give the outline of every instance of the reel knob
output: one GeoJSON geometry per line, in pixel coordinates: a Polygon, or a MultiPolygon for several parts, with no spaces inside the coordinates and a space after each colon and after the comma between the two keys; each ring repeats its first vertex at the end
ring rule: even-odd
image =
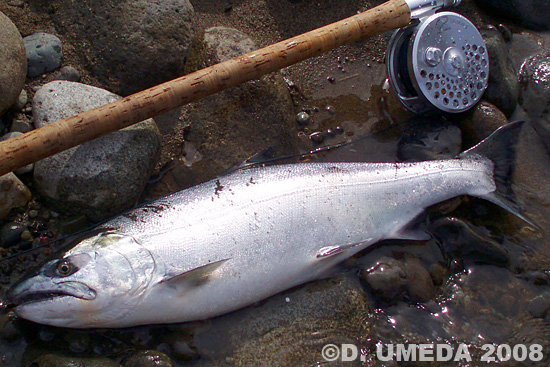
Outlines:
{"type": "Polygon", "coordinates": [[[470,21],[461,15],[451,12],[440,12],[422,19],[419,23],[396,31],[390,41],[387,54],[387,65],[390,82],[404,106],[418,115],[436,109],[451,113],[463,112],[474,106],[481,98],[488,85],[489,69],[489,59],[485,43],[480,33],[470,21]]]}

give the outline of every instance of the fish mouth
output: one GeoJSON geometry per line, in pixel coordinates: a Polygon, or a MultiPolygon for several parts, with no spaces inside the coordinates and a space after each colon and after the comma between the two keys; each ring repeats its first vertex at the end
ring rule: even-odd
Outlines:
{"type": "Polygon", "coordinates": [[[50,301],[62,298],[70,297],[85,300],[92,300],[96,298],[96,293],[94,290],[82,283],[76,282],[66,282],[55,284],[55,289],[36,289],[37,287],[31,284],[29,285],[24,282],[7,291],[7,295],[8,301],[12,304],[18,306],[50,301]]]}

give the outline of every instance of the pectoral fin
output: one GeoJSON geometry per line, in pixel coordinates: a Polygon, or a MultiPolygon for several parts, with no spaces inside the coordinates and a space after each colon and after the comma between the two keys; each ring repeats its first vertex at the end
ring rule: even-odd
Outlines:
{"type": "Polygon", "coordinates": [[[173,275],[169,275],[160,282],[177,288],[183,290],[193,287],[199,286],[209,281],[215,271],[228,261],[231,259],[224,259],[214,262],[210,263],[188,271],[179,274],[173,275]]]}

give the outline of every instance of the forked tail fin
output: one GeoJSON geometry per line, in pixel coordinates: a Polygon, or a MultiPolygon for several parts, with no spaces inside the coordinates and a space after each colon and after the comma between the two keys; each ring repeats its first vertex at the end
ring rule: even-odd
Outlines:
{"type": "Polygon", "coordinates": [[[493,177],[496,185],[496,190],[488,195],[484,195],[483,198],[492,202],[511,212],[535,228],[540,228],[531,220],[521,213],[521,208],[516,202],[510,179],[513,172],[517,144],[524,121],[517,121],[506,125],[496,130],[488,137],[475,146],[465,151],[459,155],[459,158],[465,159],[477,156],[482,156],[490,159],[494,165],[493,177]]]}

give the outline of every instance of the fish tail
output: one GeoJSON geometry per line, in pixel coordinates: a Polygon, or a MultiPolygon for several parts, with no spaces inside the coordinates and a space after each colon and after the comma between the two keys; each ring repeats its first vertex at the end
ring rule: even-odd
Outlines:
{"type": "Polygon", "coordinates": [[[470,159],[481,156],[490,159],[493,164],[493,179],[497,190],[481,196],[481,197],[496,204],[505,209],[536,228],[539,228],[531,220],[521,213],[521,208],[517,202],[515,195],[512,189],[511,178],[513,171],[517,146],[520,134],[524,121],[517,121],[506,125],[496,130],[488,137],[475,146],[465,151],[458,156],[462,159],[470,159]]]}

